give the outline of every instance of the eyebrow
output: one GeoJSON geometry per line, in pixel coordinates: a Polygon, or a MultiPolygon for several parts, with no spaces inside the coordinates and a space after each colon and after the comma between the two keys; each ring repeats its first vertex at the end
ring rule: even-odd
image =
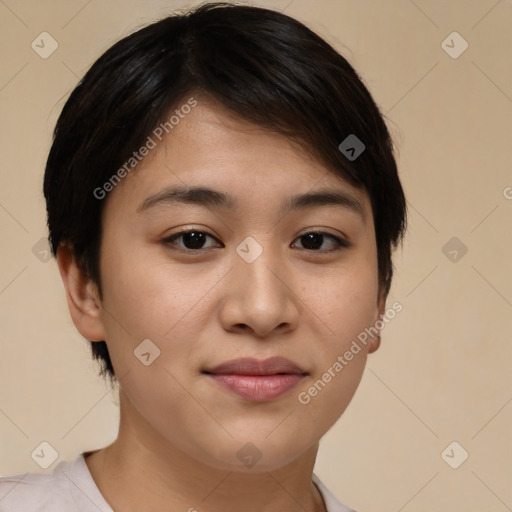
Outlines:
{"type": "MultiPolygon", "coordinates": [[[[192,204],[207,207],[213,207],[231,210],[236,209],[237,201],[235,197],[227,193],[215,190],[211,188],[202,186],[170,186],[157,193],[146,198],[137,209],[137,214],[155,208],[179,203],[192,204]]],[[[281,206],[279,213],[283,216],[292,211],[313,207],[328,206],[339,206],[352,211],[360,216],[365,223],[366,219],[365,212],[360,201],[353,195],[347,191],[327,189],[319,189],[309,192],[295,195],[287,198],[281,206]]]]}

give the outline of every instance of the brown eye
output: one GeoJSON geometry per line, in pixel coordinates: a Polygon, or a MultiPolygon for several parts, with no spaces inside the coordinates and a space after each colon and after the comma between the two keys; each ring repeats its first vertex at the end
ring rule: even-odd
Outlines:
{"type": "Polygon", "coordinates": [[[349,243],[333,235],[327,233],[319,232],[310,232],[302,235],[296,239],[301,241],[302,246],[303,249],[310,250],[318,252],[329,252],[333,251],[338,250],[345,247],[349,247],[349,243]],[[325,248],[324,244],[326,240],[331,240],[330,248],[325,248]],[[322,247],[324,245],[324,249],[319,251],[322,247]]]}
{"type": "Polygon", "coordinates": [[[196,230],[187,230],[189,231],[184,231],[171,235],[162,241],[167,245],[172,245],[184,250],[196,251],[209,248],[211,247],[205,247],[205,244],[208,238],[215,240],[215,238],[207,233],[202,231],[196,230]],[[176,241],[181,238],[183,243],[179,244],[176,244],[176,241]]]}

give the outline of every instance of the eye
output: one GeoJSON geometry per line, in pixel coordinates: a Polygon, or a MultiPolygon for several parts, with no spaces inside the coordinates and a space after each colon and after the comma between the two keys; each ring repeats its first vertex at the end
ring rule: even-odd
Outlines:
{"type": "MultiPolygon", "coordinates": [[[[174,234],[162,240],[165,245],[186,251],[197,252],[214,247],[216,245],[205,245],[208,238],[217,241],[215,237],[203,231],[191,229],[191,230],[182,231],[174,234]],[[181,239],[181,243],[176,242],[181,239]]],[[[317,252],[331,252],[345,248],[350,247],[350,243],[338,237],[328,233],[315,231],[311,231],[300,236],[295,240],[300,240],[302,245],[299,249],[317,252]],[[331,248],[322,248],[326,240],[330,240],[330,244],[331,248]]]]}
{"type": "Polygon", "coordinates": [[[187,230],[172,235],[161,241],[166,245],[170,245],[177,246],[179,249],[191,251],[197,251],[211,247],[209,247],[204,245],[207,238],[211,238],[212,240],[216,240],[214,237],[203,231],[195,230],[187,230]],[[176,244],[176,241],[181,238],[183,245],[176,244]]]}
{"type": "Polygon", "coordinates": [[[351,245],[344,240],[337,237],[328,233],[311,231],[311,232],[306,233],[297,238],[297,240],[301,240],[304,249],[313,251],[318,252],[331,252],[345,248],[349,247],[351,245]],[[334,248],[318,251],[324,243],[325,239],[331,240],[331,248],[334,241],[334,248]]]}

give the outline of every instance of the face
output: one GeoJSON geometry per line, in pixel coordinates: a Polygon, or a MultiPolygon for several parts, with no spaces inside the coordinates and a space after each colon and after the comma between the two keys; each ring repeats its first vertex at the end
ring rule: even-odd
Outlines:
{"type": "Polygon", "coordinates": [[[367,195],[347,184],[283,137],[262,130],[227,113],[218,105],[201,100],[148,154],[133,173],[125,177],[105,199],[100,265],[103,294],[99,320],[124,397],[121,421],[138,424],[148,445],[158,446],[162,453],[176,451],[217,468],[244,471],[244,454],[263,456],[251,471],[269,471],[283,466],[311,449],[346,409],[360,381],[368,353],[375,349],[375,341],[354,346],[357,336],[379,318],[384,306],[378,299],[377,255],[372,211],[367,195]],[[175,187],[211,189],[180,196],[175,187]],[[290,202],[293,196],[318,193],[308,200],[290,202]],[[324,192],[338,193],[338,201],[325,202],[324,192]]]}

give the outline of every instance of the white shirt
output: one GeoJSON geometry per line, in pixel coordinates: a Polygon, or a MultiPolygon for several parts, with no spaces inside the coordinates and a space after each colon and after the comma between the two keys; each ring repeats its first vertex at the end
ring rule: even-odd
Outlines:
{"type": "MultiPolygon", "coordinates": [[[[89,470],[84,458],[83,452],[73,461],[61,461],[55,468],[52,474],[31,473],[0,477],[0,512],[113,512],[96,485],[89,470]]],[[[321,482],[314,473],[312,478],[324,500],[328,512],[355,512],[338,501],[321,482]]]]}

